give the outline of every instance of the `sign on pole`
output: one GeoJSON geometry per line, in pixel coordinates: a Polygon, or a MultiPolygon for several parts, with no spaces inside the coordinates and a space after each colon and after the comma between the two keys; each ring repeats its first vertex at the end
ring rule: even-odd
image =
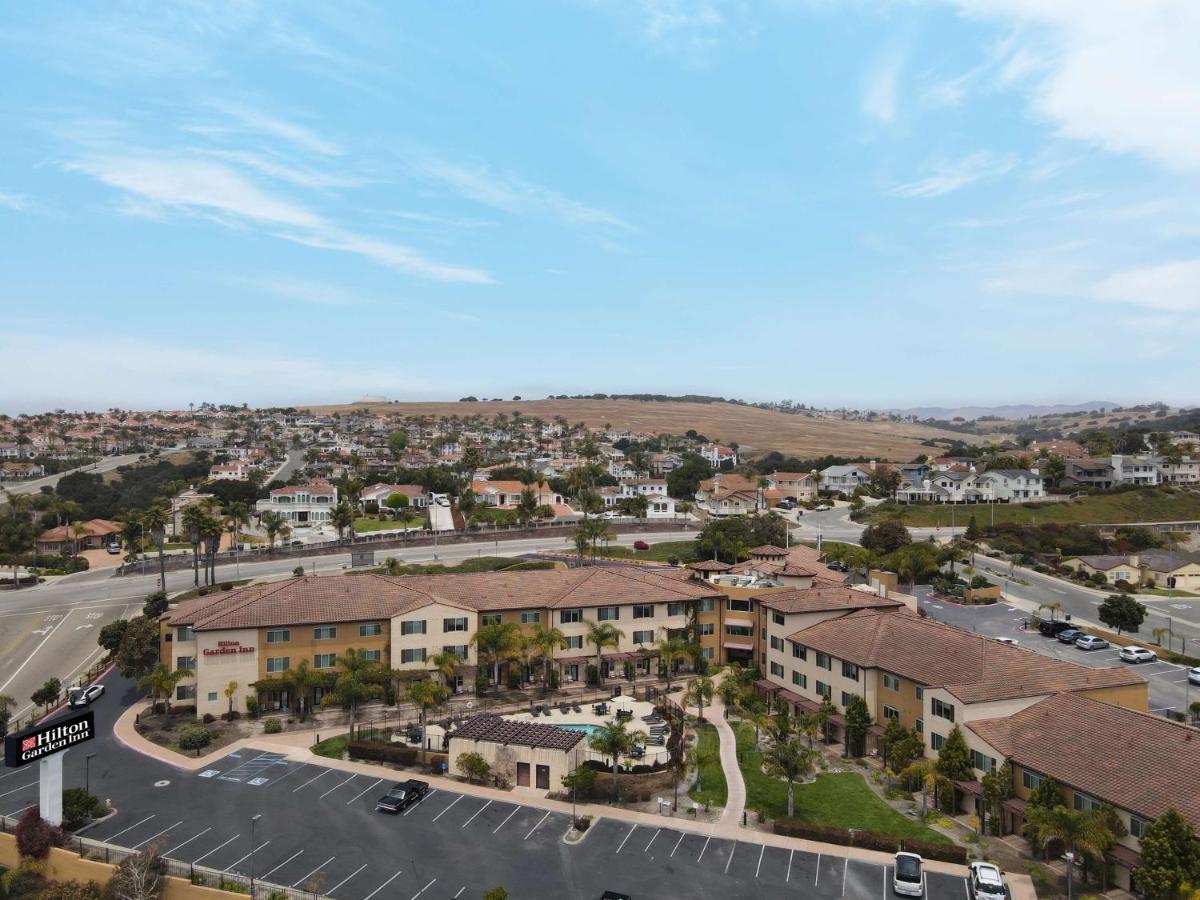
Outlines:
{"type": "Polygon", "coordinates": [[[10,768],[17,768],[90,740],[95,736],[94,715],[91,710],[74,717],[31,728],[5,737],[5,765],[10,768]]]}

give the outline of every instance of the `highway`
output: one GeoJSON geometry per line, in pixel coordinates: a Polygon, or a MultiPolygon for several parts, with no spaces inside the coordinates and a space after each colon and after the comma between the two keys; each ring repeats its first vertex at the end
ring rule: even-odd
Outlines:
{"type": "Polygon", "coordinates": [[[135,462],[145,454],[138,453],[115,456],[106,456],[94,463],[41,478],[27,481],[15,482],[5,482],[4,489],[7,493],[15,495],[36,493],[40,491],[42,487],[51,487],[56,486],[59,480],[66,475],[81,472],[104,473],[125,465],[135,462]]]}

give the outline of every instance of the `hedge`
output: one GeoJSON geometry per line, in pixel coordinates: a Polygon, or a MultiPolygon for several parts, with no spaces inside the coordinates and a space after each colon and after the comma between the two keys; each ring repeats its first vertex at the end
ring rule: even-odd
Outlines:
{"type": "Polygon", "coordinates": [[[934,843],[915,839],[906,839],[902,842],[904,851],[920,854],[923,858],[964,865],[967,863],[967,851],[965,847],[949,844],[934,843]]]}
{"type": "Polygon", "coordinates": [[[886,834],[866,831],[855,831],[852,836],[850,830],[834,826],[821,825],[794,821],[776,821],[773,826],[774,833],[787,836],[846,846],[851,846],[887,852],[895,852],[900,849],[900,840],[894,836],[886,834]]]}
{"type": "Polygon", "coordinates": [[[389,763],[404,766],[412,765],[417,759],[418,750],[407,747],[395,746],[369,741],[356,741],[348,742],[347,748],[350,759],[389,763]]]}

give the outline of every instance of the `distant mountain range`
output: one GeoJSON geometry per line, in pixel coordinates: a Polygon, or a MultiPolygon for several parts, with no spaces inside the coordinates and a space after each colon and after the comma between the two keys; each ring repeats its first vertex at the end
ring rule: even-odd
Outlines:
{"type": "Polygon", "coordinates": [[[1078,404],[1056,404],[1052,405],[1016,404],[992,406],[936,407],[918,407],[888,411],[902,415],[910,415],[922,419],[952,420],[958,418],[973,420],[983,417],[998,417],[1004,419],[1021,419],[1039,416],[1091,411],[1103,408],[1110,410],[1120,405],[1113,401],[1094,401],[1078,404]]]}

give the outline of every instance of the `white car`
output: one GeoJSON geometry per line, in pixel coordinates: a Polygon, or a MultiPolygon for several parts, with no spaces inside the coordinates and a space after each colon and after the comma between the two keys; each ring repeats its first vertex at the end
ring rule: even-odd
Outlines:
{"type": "Polygon", "coordinates": [[[968,882],[968,892],[971,900],[1004,900],[1007,896],[1007,891],[1000,869],[992,864],[984,862],[973,862],[969,865],[968,882]]]}
{"type": "Polygon", "coordinates": [[[103,684],[94,684],[85,688],[81,687],[71,688],[68,693],[68,705],[73,708],[85,707],[104,694],[105,689],[103,684]]]}
{"type": "Polygon", "coordinates": [[[1132,663],[1156,662],[1157,656],[1154,652],[1144,648],[1131,645],[1122,648],[1119,655],[1121,661],[1132,663]]]}
{"type": "Polygon", "coordinates": [[[893,890],[896,895],[914,897],[924,897],[924,887],[923,858],[917,854],[902,851],[896,854],[893,875],[893,890]]]}
{"type": "Polygon", "coordinates": [[[1200,685],[1200,666],[1191,668],[1187,672],[1188,683],[1193,684],[1200,685]]]}
{"type": "Polygon", "coordinates": [[[1003,637],[999,636],[993,638],[993,640],[1006,644],[1014,646],[1019,646],[1019,641],[1013,638],[1009,637],[1003,637]]]}

